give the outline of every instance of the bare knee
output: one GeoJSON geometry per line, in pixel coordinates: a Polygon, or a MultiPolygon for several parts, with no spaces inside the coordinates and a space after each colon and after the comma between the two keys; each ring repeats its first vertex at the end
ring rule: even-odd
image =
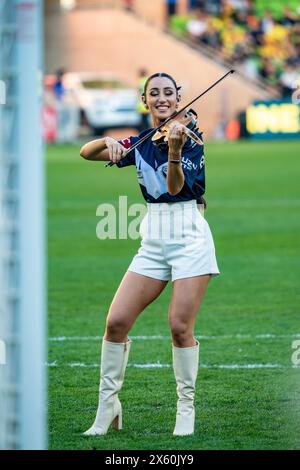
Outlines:
{"type": "Polygon", "coordinates": [[[194,334],[193,329],[189,327],[189,325],[185,322],[178,320],[170,320],[170,327],[172,336],[173,344],[178,347],[189,347],[193,345],[194,345],[195,341],[194,340],[194,334]]]}
{"type": "Polygon", "coordinates": [[[112,317],[108,316],[106,323],[106,326],[105,339],[109,341],[116,342],[125,342],[127,339],[127,334],[129,330],[129,326],[127,321],[120,317],[112,317]]]}

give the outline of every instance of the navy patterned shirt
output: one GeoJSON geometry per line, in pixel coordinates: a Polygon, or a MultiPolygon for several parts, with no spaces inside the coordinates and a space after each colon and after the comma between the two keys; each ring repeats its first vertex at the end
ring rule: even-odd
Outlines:
{"type": "MultiPolygon", "coordinates": [[[[121,159],[116,165],[121,168],[131,165],[135,165],[139,184],[144,198],[149,203],[174,202],[194,200],[195,199],[199,202],[205,191],[205,171],[204,148],[194,142],[189,138],[183,146],[182,153],[181,164],[185,179],[184,185],[180,192],[176,195],[170,195],[167,191],[166,179],[168,163],[168,149],[161,149],[153,143],[150,137],[133,151],[121,159]]],[[[137,135],[119,141],[127,150],[141,138],[152,130],[148,129],[137,135]]],[[[202,138],[202,134],[198,131],[194,131],[202,138]]]]}

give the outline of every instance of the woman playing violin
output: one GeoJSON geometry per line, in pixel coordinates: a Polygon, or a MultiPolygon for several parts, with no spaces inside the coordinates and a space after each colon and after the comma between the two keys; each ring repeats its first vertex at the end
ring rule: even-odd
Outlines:
{"type": "MultiPolygon", "coordinates": [[[[133,259],[115,295],[108,312],[105,334],[102,345],[99,403],[95,422],[85,435],[105,435],[111,423],[116,430],[122,428],[122,409],[118,394],[122,386],[132,340],[127,336],[139,314],[162,293],[168,282],[172,281],[172,291],[168,315],[172,341],[172,356],[178,396],[174,435],[180,436],[193,434],[195,417],[194,399],[199,360],[199,344],[194,335],[195,320],[210,279],[219,274],[212,235],[208,224],[197,206],[205,190],[204,158],[203,146],[188,137],[186,125],[177,120],[172,120],[168,125],[167,142],[155,146],[155,140],[147,139],[131,153],[130,148],[150,130],[144,131],[140,134],[120,141],[107,137],[89,142],[83,146],[80,153],[84,159],[110,161],[120,168],[135,164],[139,184],[148,209],[147,213],[141,224],[140,231],[142,239],[140,249],[133,259]]],[[[181,99],[180,90],[172,76],[165,73],[156,73],[147,78],[142,98],[151,115],[155,127],[167,120],[177,109],[181,99]]],[[[201,134],[196,128],[194,132],[201,142],[201,134]]]]}

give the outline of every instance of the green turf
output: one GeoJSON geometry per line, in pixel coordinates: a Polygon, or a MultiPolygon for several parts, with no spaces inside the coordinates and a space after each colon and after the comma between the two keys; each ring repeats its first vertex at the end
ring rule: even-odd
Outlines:
{"type": "MultiPolygon", "coordinates": [[[[276,364],[283,367],[275,369],[233,369],[201,368],[197,383],[197,418],[195,435],[183,438],[172,436],[176,406],[176,394],[172,368],[152,369],[128,368],[124,386],[120,395],[123,405],[123,432],[110,431],[105,437],[85,438],[80,434],[91,425],[97,407],[98,368],[71,368],[70,363],[96,364],[99,359],[100,342],[92,340],[49,341],[49,363],[56,361],[56,367],[49,367],[49,445],[53,449],[297,449],[300,444],[300,369],[293,368],[291,360],[293,335],[300,333],[299,283],[300,273],[300,205],[299,182],[300,170],[299,145],[296,141],[275,142],[206,143],[206,170],[208,209],[205,213],[214,237],[221,276],[212,280],[197,320],[196,334],[216,337],[201,340],[201,363],[207,366],[258,364],[276,364]],[[274,337],[259,337],[270,333],[274,337]]],[[[120,170],[116,168],[105,169],[103,163],[82,161],[78,146],[51,146],[47,154],[48,199],[49,315],[49,337],[94,336],[103,334],[106,313],[113,295],[139,244],[139,240],[99,240],[96,236],[96,208],[100,203],[109,202],[117,205],[119,195],[128,195],[129,203],[142,201],[133,167],[120,170]]],[[[165,335],[166,339],[133,342],[129,364],[154,363],[171,364],[171,351],[167,313],[170,290],[169,285],[160,298],[143,313],[132,330],[132,335],[165,335]]]]}

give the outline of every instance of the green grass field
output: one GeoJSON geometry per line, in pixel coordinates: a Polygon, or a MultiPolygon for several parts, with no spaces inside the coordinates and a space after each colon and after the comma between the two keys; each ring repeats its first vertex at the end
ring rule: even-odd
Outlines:
{"type": "Polygon", "coordinates": [[[167,319],[170,285],[161,297],[140,316],[131,333],[131,337],[161,335],[161,339],[134,339],[124,385],[120,395],[123,406],[123,430],[118,433],[112,430],[104,437],[87,438],[81,435],[93,422],[97,404],[100,340],[95,337],[103,335],[106,314],[113,295],[139,245],[139,240],[99,240],[96,236],[96,208],[100,203],[109,202],[117,205],[119,195],[128,195],[129,202],[142,202],[134,168],[105,168],[102,162],[88,162],[79,158],[79,146],[54,146],[48,148],[47,159],[48,194],[49,320],[49,445],[51,449],[181,449],[295,449],[300,447],[300,368],[292,367],[292,342],[300,338],[300,245],[299,142],[278,142],[206,144],[207,218],[214,237],[221,276],[212,280],[197,320],[196,334],[200,336],[201,350],[196,399],[196,431],[193,437],[172,437],[176,408],[176,390],[172,367],[136,368],[137,364],[156,364],[171,365],[171,341],[167,319]]]}

